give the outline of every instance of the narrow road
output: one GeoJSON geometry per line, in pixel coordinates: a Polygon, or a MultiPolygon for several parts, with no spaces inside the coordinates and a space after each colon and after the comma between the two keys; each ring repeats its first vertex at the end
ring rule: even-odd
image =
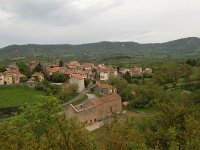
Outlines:
{"type": "Polygon", "coordinates": [[[94,86],[96,85],[91,82],[86,89],[85,89],[78,95],[74,98],[67,102],[61,105],[66,106],[67,106],[67,105],[75,102],[83,96],[93,88],[96,87],[94,86]]]}

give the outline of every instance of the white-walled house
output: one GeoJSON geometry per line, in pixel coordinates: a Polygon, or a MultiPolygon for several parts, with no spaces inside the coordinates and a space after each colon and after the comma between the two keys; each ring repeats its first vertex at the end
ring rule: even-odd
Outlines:
{"type": "Polygon", "coordinates": [[[84,90],[85,88],[84,82],[84,78],[80,75],[78,74],[74,74],[76,75],[72,75],[72,76],[69,80],[69,84],[76,84],[78,87],[78,92],[80,92],[84,90]]]}
{"type": "Polygon", "coordinates": [[[100,79],[101,81],[105,81],[109,79],[109,73],[107,72],[100,72],[99,76],[100,74],[100,79]]]}
{"type": "Polygon", "coordinates": [[[0,85],[4,85],[4,74],[2,73],[0,73],[0,85]]]}

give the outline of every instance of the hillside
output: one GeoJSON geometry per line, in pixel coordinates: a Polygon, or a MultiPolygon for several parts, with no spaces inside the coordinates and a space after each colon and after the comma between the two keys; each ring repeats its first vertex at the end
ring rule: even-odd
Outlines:
{"type": "Polygon", "coordinates": [[[49,58],[58,56],[64,58],[69,58],[74,59],[74,58],[82,60],[99,61],[111,61],[116,59],[123,60],[137,60],[142,58],[151,59],[163,59],[176,58],[195,57],[200,54],[200,38],[190,37],[191,38],[186,38],[168,42],[164,43],[146,44],[142,44],[134,42],[102,42],[85,44],[77,45],[64,44],[58,45],[38,45],[34,44],[22,45],[13,45],[5,47],[0,49],[0,59],[16,58],[21,57],[49,57],[49,58]]]}

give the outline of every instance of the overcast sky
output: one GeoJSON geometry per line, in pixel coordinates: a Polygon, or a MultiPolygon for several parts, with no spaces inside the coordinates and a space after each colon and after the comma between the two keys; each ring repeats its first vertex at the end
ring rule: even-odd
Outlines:
{"type": "Polygon", "coordinates": [[[134,41],[142,43],[163,42],[185,37],[200,37],[200,0],[0,0],[0,47],[12,44],[26,44],[30,43],[41,44],[49,44],[70,43],[74,44],[87,43],[101,41],[134,41]]]}

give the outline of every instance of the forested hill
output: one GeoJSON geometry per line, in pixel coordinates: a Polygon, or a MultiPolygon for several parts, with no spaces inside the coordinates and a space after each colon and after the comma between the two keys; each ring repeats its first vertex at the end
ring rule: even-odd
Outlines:
{"type": "Polygon", "coordinates": [[[113,57],[126,58],[139,56],[146,57],[161,58],[170,57],[174,58],[181,57],[193,57],[200,55],[200,38],[194,37],[189,37],[191,38],[186,38],[168,42],[164,43],[146,44],[142,44],[134,42],[102,42],[85,44],[77,45],[66,44],[54,45],[38,45],[34,44],[22,45],[13,45],[5,47],[0,49],[0,59],[13,58],[21,57],[44,56],[52,57],[56,56],[63,57],[80,57],[97,59],[99,60],[103,58],[105,59],[109,59],[113,57]]]}

